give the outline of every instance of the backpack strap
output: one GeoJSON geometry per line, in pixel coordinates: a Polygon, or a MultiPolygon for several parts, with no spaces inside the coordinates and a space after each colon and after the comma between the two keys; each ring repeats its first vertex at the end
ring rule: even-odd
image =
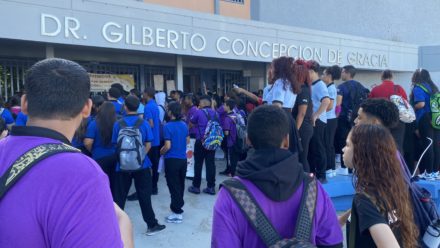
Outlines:
{"type": "Polygon", "coordinates": [[[355,248],[356,232],[357,221],[357,210],[354,201],[353,201],[351,210],[350,225],[349,231],[348,235],[349,235],[347,247],[348,245],[348,248],[355,248]]]}
{"type": "Polygon", "coordinates": [[[80,150],[73,147],[69,145],[63,143],[61,144],[43,144],[33,148],[28,151],[22,155],[13,163],[11,167],[7,169],[5,173],[1,176],[0,181],[0,200],[16,182],[30,170],[33,166],[37,164],[41,161],[53,155],[60,153],[72,152],[73,153],[80,152],[80,150]]]}
{"type": "Polygon", "coordinates": [[[282,238],[273,226],[258,204],[255,199],[252,195],[243,184],[242,182],[235,178],[231,178],[224,181],[222,185],[230,194],[239,207],[242,212],[246,217],[249,222],[267,247],[270,247],[275,244],[282,239],[282,238]]]}
{"type": "Polygon", "coordinates": [[[208,122],[211,121],[211,117],[208,111],[204,109],[201,110],[205,113],[205,114],[207,118],[208,122]]]}
{"type": "Polygon", "coordinates": [[[127,127],[127,124],[123,118],[121,118],[118,122],[118,123],[120,126],[120,128],[124,128],[127,127]]]}
{"type": "Polygon", "coordinates": [[[144,120],[140,118],[138,118],[134,126],[135,128],[139,129],[141,125],[142,125],[144,120]]]}
{"type": "Polygon", "coordinates": [[[311,239],[311,235],[313,223],[315,212],[317,197],[317,182],[315,177],[311,176],[307,173],[306,173],[304,180],[303,192],[299,212],[297,219],[295,233],[294,237],[301,240],[305,240],[309,241],[311,239]]]}
{"type": "Polygon", "coordinates": [[[428,94],[431,95],[431,93],[426,87],[421,84],[417,84],[415,85],[419,87],[428,94]]]}

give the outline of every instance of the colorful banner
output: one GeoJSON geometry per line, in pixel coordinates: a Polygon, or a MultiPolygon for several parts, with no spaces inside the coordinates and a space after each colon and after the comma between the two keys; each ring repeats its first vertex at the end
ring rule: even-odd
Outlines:
{"type": "Polygon", "coordinates": [[[100,92],[107,91],[110,89],[111,85],[115,83],[119,83],[123,86],[124,90],[128,92],[132,89],[135,88],[135,82],[134,78],[132,74],[103,74],[89,73],[91,84],[91,91],[94,92],[100,92]]]}

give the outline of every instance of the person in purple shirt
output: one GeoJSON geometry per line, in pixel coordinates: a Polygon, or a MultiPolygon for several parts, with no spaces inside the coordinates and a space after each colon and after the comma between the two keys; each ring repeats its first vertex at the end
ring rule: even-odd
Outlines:
{"type": "Polygon", "coordinates": [[[225,111],[226,115],[224,120],[222,126],[225,136],[228,157],[227,158],[230,162],[230,166],[226,168],[227,174],[229,176],[234,176],[236,168],[239,158],[240,154],[235,151],[234,147],[237,137],[237,131],[236,124],[238,120],[237,114],[233,111],[236,106],[236,102],[232,99],[228,99],[223,106],[225,111]]]}
{"type": "MultiPolygon", "coordinates": [[[[248,139],[255,150],[246,160],[238,164],[237,173],[237,179],[241,181],[250,192],[276,230],[282,238],[292,238],[295,231],[295,225],[301,203],[301,199],[303,192],[303,181],[306,176],[298,159],[298,153],[293,154],[288,150],[289,144],[289,119],[282,109],[272,105],[265,105],[255,109],[250,116],[248,122],[248,139]]],[[[211,247],[265,247],[265,245],[227,190],[221,187],[214,208],[211,243],[211,247]]],[[[317,182],[317,194],[316,205],[311,234],[310,242],[318,247],[342,247],[343,237],[342,231],[339,225],[336,213],[331,200],[319,182],[317,182]]]]}
{"type": "Polygon", "coordinates": [[[195,126],[196,130],[196,141],[194,151],[194,157],[195,161],[194,170],[194,177],[192,185],[188,189],[189,192],[196,194],[200,194],[201,176],[203,164],[205,161],[206,169],[207,188],[204,189],[203,192],[208,194],[215,195],[215,150],[213,151],[205,149],[202,144],[202,139],[205,133],[205,130],[209,121],[208,116],[211,120],[218,119],[218,115],[211,107],[211,98],[208,96],[201,96],[199,104],[200,109],[193,115],[190,121],[195,126]]]}
{"type": "MultiPolygon", "coordinates": [[[[46,158],[38,162],[18,180],[0,201],[0,247],[124,247],[133,247],[131,224],[127,216],[113,202],[107,177],[93,160],[78,152],[63,152],[46,158]]],[[[44,144],[62,144],[69,145],[83,118],[89,117],[92,103],[89,99],[90,81],[87,71],[75,62],[61,59],[47,59],[33,65],[26,75],[25,92],[21,100],[22,111],[30,117],[26,126],[13,127],[10,136],[0,141],[0,175],[3,175],[18,158],[31,149],[44,144]]]]}
{"type": "Polygon", "coordinates": [[[185,116],[185,120],[189,128],[189,132],[190,138],[196,139],[196,129],[195,125],[192,124],[190,120],[195,114],[198,110],[197,105],[195,102],[195,98],[194,98],[193,94],[188,94],[184,96],[183,103],[187,111],[185,116]]]}

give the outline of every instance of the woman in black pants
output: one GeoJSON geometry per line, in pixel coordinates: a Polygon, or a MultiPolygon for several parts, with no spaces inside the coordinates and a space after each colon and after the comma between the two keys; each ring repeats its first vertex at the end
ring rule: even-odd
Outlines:
{"type": "Polygon", "coordinates": [[[307,157],[308,157],[309,147],[310,141],[313,135],[313,126],[312,122],[313,106],[312,104],[308,71],[304,61],[298,60],[294,64],[295,72],[298,77],[299,78],[303,77],[301,89],[301,93],[298,93],[292,113],[292,115],[296,120],[296,127],[299,133],[299,139],[302,146],[302,150],[299,154],[299,160],[302,164],[305,172],[310,172],[310,168],[307,157]]]}
{"type": "Polygon", "coordinates": [[[423,173],[424,172],[431,173],[439,170],[434,164],[434,147],[435,143],[434,130],[431,123],[431,117],[430,96],[438,92],[438,89],[431,79],[429,72],[424,69],[417,69],[413,75],[412,82],[413,89],[410,98],[416,112],[416,117],[417,127],[416,134],[419,138],[420,147],[422,151],[429,145],[431,139],[434,143],[427,151],[422,160],[419,172],[423,173]]]}
{"type": "Polygon", "coordinates": [[[338,124],[338,120],[336,114],[336,104],[337,90],[334,81],[340,79],[341,75],[341,69],[338,65],[334,65],[325,69],[322,78],[322,80],[326,83],[330,98],[330,104],[326,111],[327,119],[327,123],[325,133],[325,140],[327,148],[326,150],[327,158],[327,174],[331,177],[336,176],[335,167],[335,147],[334,142],[336,130],[338,124]]]}

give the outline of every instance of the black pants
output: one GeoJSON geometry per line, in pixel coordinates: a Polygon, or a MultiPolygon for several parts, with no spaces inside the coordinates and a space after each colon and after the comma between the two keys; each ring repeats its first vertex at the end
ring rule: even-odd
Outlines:
{"type": "Polygon", "coordinates": [[[194,173],[193,186],[200,189],[201,181],[201,175],[203,166],[203,162],[205,162],[206,168],[206,174],[207,186],[210,188],[215,186],[215,151],[206,150],[203,146],[200,140],[196,140],[194,151],[194,158],[195,162],[194,169],[194,173]]]}
{"type": "Polygon", "coordinates": [[[335,151],[334,142],[336,130],[338,122],[339,121],[336,118],[332,119],[328,119],[327,122],[325,134],[325,138],[326,154],[327,168],[325,169],[329,170],[330,169],[335,170],[335,151]]]}
{"type": "Polygon", "coordinates": [[[291,109],[287,108],[283,108],[283,109],[287,115],[287,116],[289,120],[289,152],[290,150],[293,154],[296,153],[300,153],[302,150],[303,149],[301,144],[299,140],[299,136],[298,131],[296,127],[296,122],[293,116],[292,117],[292,113],[291,109]]]}
{"type": "Polygon", "coordinates": [[[311,139],[313,135],[313,126],[309,123],[307,123],[303,122],[299,130],[299,135],[302,146],[303,151],[299,153],[299,160],[302,164],[305,172],[310,172],[310,166],[308,160],[309,147],[311,139]]]}
{"type": "MultiPolygon", "coordinates": [[[[434,136],[434,130],[432,126],[431,125],[431,115],[430,113],[426,113],[419,121],[418,126],[418,128],[420,136],[419,142],[420,146],[419,152],[420,154],[426,149],[430,142],[427,138],[431,138],[435,143],[434,136]]],[[[434,142],[433,144],[427,151],[421,161],[419,170],[421,174],[422,173],[426,170],[429,174],[430,173],[434,171],[434,142]]]]}
{"type": "Polygon", "coordinates": [[[155,216],[152,206],[151,202],[152,184],[151,169],[144,169],[139,171],[129,173],[127,172],[115,172],[115,196],[114,200],[117,205],[122,209],[124,209],[127,195],[131,185],[132,179],[134,179],[135,187],[138,197],[143,219],[147,224],[149,228],[154,227],[158,222],[155,216]]]}
{"type": "Polygon", "coordinates": [[[326,124],[318,119],[315,123],[314,132],[311,141],[310,146],[309,157],[308,155],[311,171],[315,173],[318,179],[326,179],[326,168],[327,168],[326,164],[327,156],[326,158],[325,137],[325,132],[326,124]]]}
{"type": "Polygon", "coordinates": [[[228,151],[230,163],[230,171],[233,177],[234,176],[236,171],[238,160],[239,162],[240,156],[241,154],[235,151],[234,147],[230,147],[227,149],[228,151]]]}
{"type": "Polygon", "coordinates": [[[227,146],[227,138],[225,137],[222,142],[221,147],[223,152],[224,152],[226,164],[226,168],[230,168],[229,151],[228,147],[227,146]]]}
{"type": "Polygon", "coordinates": [[[183,196],[184,198],[185,181],[187,166],[187,159],[168,158],[164,160],[165,164],[165,174],[166,180],[169,190],[171,197],[171,201],[170,208],[173,213],[179,214],[183,213],[182,207],[184,206],[184,201],[183,196]]]}
{"type": "MultiPolygon", "coordinates": [[[[335,144],[335,152],[342,155],[343,154],[342,150],[345,146],[346,144],[346,140],[350,131],[352,127],[351,123],[348,121],[346,116],[339,116],[338,118],[338,122],[336,130],[335,139],[334,146],[335,144]]],[[[345,167],[342,157],[341,158],[341,165],[344,169],[345,167]]]]}
{"type": "Polygon", "coordinates": [[[400,121],[399,122],[395,128],[390,129],[390,131],[395,141],[397,147],[400,153],[403,153],[404,150],[403,147],[405,135],[405,123],[404,123],[400,121]]]}
{"type": "Polygon", "coordinates": [[[101,168],[108,177],[109,179],[110,187],[112,194],[113,198],[114,197],[114,193],[115,175],[116,172],[115,172],[117,160],[117,158],[116,154],[112,154],[114,155],[107,156],[96,160],[96,161],[100,166],[101,168]]]}
{"type": "Polygon", "coordinates": [[[405,132],[403,148],[405,161],[412,175],[413,171],[414,173],[415,165],[415,161],[417,160],[416,143],[417,139],[415,134],[416,126],[416,121],[413,121],[415,122],[405,124],[405,132]]]}
{"type": "Polygon", "coordinates": [[[153,191],[157,191],[158,187],[157,186],[159,178],[158,168],[160,156],[160,147],[158,146],[154,146],[156,147],[151,147],[151,148],[148,153],[148,156],[152,164],[152,189],[153,191]]]}

